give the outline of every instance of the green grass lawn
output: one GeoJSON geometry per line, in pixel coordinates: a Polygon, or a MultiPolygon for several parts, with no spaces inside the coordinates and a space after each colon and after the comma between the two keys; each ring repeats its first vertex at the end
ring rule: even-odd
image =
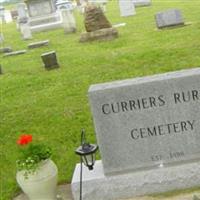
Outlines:
{"type": "Polygon", "coordinates": [[[34,138],[48,143],[53,149],[53,159],[57,165],[59,170],[59,182],[70,182],[75,165],[79,161],[79,157],[75,155],[74,151],[80,144],[80,129],[85,127],[89,141],[95,142],[94,128],[87,95],[88,88],[92,84],[136,77],[195,67],[199,66],[200,62],[200,1],[196,0],[162,1],[154,0],[151,7],[136,8],[137,15],[125,18],[120,17],[117,0],[113,0],[108,3],[106,15],[113,24],[125,22],[127,26],[118,28],[119,32],[119,38],[113,41],[107,42],[96,42],[81,44],[78,42],[80,33],[84,31],[83,18],[79,13],[75,13],[76,17],[78,30],[76,34],[72,34],[64,35],[63,29],[33,34],[34,39],[30,41],[25,41],[21,40],[20,33],[17,32],[15,23],[3,25],[3,31],[5,39],[5,46],[10,45],[15,50],[26,49],[29,42],[50,39],[50,46],[29,50],[26,54],[12,57],[4,57],[0,54],[0,62],[3,67],[4,75],[0,75],[0,177],[0,200],[8,200],[19,191],[15,179],[16,170],[15,163],[18,155],[16,141],[17,137],[23,133],[32,134],[34,138]],[[157,31],[153,15],[157,12],[169,8],[178,8],[182,10],[186,22],[192,22],[191,25],[179,28],[157,31]],[[57,70],[45,71],[40,56],[43,52],[55,50],[61,67],[57,70]]]}

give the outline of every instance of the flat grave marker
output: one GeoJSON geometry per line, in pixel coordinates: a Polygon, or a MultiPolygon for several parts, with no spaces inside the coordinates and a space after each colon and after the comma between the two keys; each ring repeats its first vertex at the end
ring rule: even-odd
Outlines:
{"type": "Polygon", "coordinates": [[[151,4],[151,0],[133,0],[133,2],[136,8],[137,7],[146,6],[150,6],[151,4]]]}
{"type": "Polygon", "coordinates": [[[9,53],[5,53],[4,56],[5,57],[19,55],[24,54],[28,51],[26,50],[21,50],[17,51],[14,51],[9,53]]]}
{"type": "Polygon", "coordinates": [[[28,44],[28,48],[31,49],[38,48],[44,46],[48,46],[49,44],[49,40],[43,40],[45,41],[41,41],[28,44]]]}

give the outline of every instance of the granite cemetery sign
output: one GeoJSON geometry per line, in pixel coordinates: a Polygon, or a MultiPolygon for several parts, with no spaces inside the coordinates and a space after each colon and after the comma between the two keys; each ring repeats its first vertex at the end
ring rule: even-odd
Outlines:
{"type": "Polygon", "coordinates": [[[133,170],[150,167],[154,167],[163,164],[167,164],[200,158],[200,70],[191,71],[175,73],[169,75],[160,75],[144,78],[140,78],[129,80],[91,86],[89,92],[97,135],[97,139],[99,143],[105,173],[108,174],[115,172],[123,172],[127,170],[133,170]]]}
{"type": "MultiPolygon", "coordinates": [[[[166,191],[191,187],[200,185],[200,68],[196,68],[152,76],[108,83],[92,85],[89,90],[89,97],[94,120],[97,140],[102,158],[102,162],[98,161],[92,173],[87,172],[83,180],[86,192],[82,195],[88,200],[93,199],[104,200],[129,198],[134,196],[147,194],[158,193],[166,191]]],[[[72,189],[75,200],[78,199],[79,175],[80,165],[77,165],[72,182],[72,189]]]]}

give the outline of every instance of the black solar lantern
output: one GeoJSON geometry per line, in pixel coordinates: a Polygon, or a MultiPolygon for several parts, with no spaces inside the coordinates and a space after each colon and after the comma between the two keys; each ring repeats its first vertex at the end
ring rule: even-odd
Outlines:
{"type": "Polygon", "coordinates": [[[95,154],[98,149],[98,146],[95,144],[91,144],[86,142],[85,139],[85,132],[86,131],[82,130],[81,135],[81,146],[78,147],[75,152],[80,156],[81,156],[83,163],[87,166],[89,170],[93,170],[93,168],[95,161],[95,154]]]}
{"type": "Polygon", "coordinates": [[[95,161],[95,154],[98,149],[98,146],[94,144],[87,143],[85,139],[85,132],[82,128],[81,135],[81,146],[78,147],[75,152],[77,154],[80,156],[80,200],[82,200],[82,174],[83,170],[82,163],[83,163],[87,166],[89,170],[93,170],[93,168],[95,161]]]}

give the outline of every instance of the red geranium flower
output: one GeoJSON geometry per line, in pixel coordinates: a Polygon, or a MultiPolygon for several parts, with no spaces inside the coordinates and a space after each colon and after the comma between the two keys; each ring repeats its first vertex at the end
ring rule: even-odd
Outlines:
{"type": "Polygon", "coordinates": [[[32,142],[32,135],[26,134],[23,135],[22,134],[18,140],[17,139],[17,144],[21,145],[25,145],[31,142],[32,142]]]}

